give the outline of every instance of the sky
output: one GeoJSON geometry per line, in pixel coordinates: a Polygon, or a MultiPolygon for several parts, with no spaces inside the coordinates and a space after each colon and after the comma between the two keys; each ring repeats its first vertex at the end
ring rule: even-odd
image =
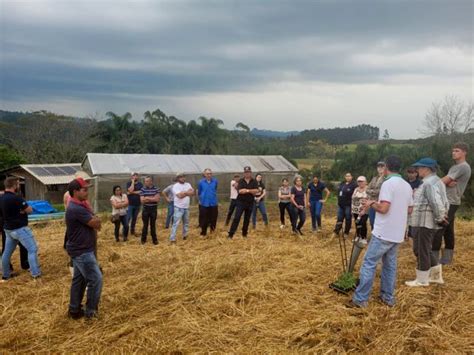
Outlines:
{"type": "Polygon", "coordinates": [[[229,130],[240,121],[253,128],[285,131],[349,126],[366,123],[388,130],[392,138],[418,138],[424,116],[432,104],[454,95],[466,102],[473,99],[473,1],[454,0],[436,1],[355,0],[351,1],[267,0],[166,1],[76,0],[0,0],[0,109],[16,111],[48,110],[66,115],[104,117],[108,110],[120,114],[130,111],[135,119],[141,120],[145,111],[158,109],[187,121],[202,116],[222,119],[229,130]]]}

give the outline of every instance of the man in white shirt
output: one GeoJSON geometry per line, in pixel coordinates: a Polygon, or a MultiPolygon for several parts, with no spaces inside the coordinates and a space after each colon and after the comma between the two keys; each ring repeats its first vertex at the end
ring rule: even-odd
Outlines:
{"type": "Polygon", "coordinates": [[[396,156],[389,156],[386,161],[385,180],[381,188],[378,201],[368,200],[365,204],[365,211],[372,207],[376,212],[374,229],[360,272],[360,282],[348,306],[363,308],[367,307],[372,288],[378,262],[382,259],[383,264],[382,268],[380,293],[379,300],[389,306],[393,306],[395,302],[394,292],[396,281],[398,247],[404,240],[407,218],[412,209],[413,204],[411,187],[402,177],[399,173],[401,168],[401,159],[396,156]]]}
{"type": "Polygon", "coordinates": [[[174,198],[174,210],[173,223],[169,239],[171,244],[175,244],[176,240],[177,228],[183,218],[183,240],[186,240],[189,229],[189,216],[190,196],[193,196],[195,192],[191,185],[185,181],[186,179],[184,173],[178,173],[176,177],[177,179],[177,183],[173,185],[172,191],[174,198]]]}
{"type": "Polygon", "coordinates": [[[225,225],[228,226],[236,207],[237,203],[238,191],[237,189],[240,178],[239,174],[235,174],[233,179],[230,183],[230,203],[226,219],[225,225]]]}

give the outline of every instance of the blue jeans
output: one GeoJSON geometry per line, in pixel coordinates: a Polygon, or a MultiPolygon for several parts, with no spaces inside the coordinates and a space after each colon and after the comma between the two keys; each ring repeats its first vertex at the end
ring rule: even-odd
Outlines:
{"type": "Polygon", "coordinates": [[[102,286],[102,274],[96,259],[94,252],[88,252],[72,258],[74,271],[71,286],[69,312],[72,313],[78,313],[82,307],[82,300],[87,286],[87,297],[85,313],[86,317],[94,316],[97,312],[101,294],[102,286]]]}
{"type": "Polygon", "coordinates": [[[183,220],[183,237],[184,239],[187,235],[189,230],[189,209],[187,208],[181,208],[174,206],[173,224],[172,227],[170,237],[169,236],[170,241],[176,241],[177,228],[182,218],[183,220]]]}
{"type": "Polygon", "coordinates": [[[127,220],[130,224],[130,233],[133,234],[135,233],[135,228],[138,215],[140,211],[141,206],[140,205],[136,206],[129,205],[128,208],[127,216],[127,220]]]}
{"type": "Polygon", "coordinates": [[[19,243],[25,247],[28,253],[28,263],[29,261],[31,275],[34,277],[40,276],[41,272],[38,259],[38,248],[32,232],[28,226],[13,230],[5,230],[6,236],[6,246],[2,258],[3,278],[9,278],[11,274],[10,263],[11,256],[19,243]]]}
{"type": "Polygon", "coordinates": [[[265,225],[268,225],[268,218],[266,208],[264,201],[260,201],[260,202],[254,204],[254,206],[252,212],[252,224],[255,228],[256,224],[257,216],[257,210],[259,210],[262,215],[263,220],[265,225]]]}
{"type": "Polygon", "coordinates": [[[370,208],[369,211],[369,217],[371,229],[372,231],[374,228],[375,219],[376,215],[376,211],[372,208],[370,208]]]}
{"type": "Polygon", "coordinates": [[[167,210],[167,215],[165,225],[165,227],[167,230],[172,222],[174,213],[174,202],[172,201],[168,203],[167,210]]]}
{"type": "Polygon", "coordinates": [[[353,301],[357,304],[363,307],[367,307],[373,284],[376,271],[377,264],[381,258],[382,260],[381,285],[380,290],[380,296],[384,302],[390,305],[395,305],[395,299],[394,292],[396,283],[397,267],[397,258],[399,243],[395,243],[383,240],[372,235],[371,239],[368,246],[360,272],[360,282],[353,296],[353,301]]]}
{"type": "Polygon", "coordinates": [[[349,233],[351,229],[352,219],[351,206],[346,206],[344,207],[338,206],[337,215],[337,222],[341,222],[342,223],[345,219],[344,234],[349,234],[349,233]]]}
{"type": "Polygon", "coordinates": [[[312,229],[315,230],[318,228],[321,228],[321,216],[323,205],[323,204],[320,200],[316,200],[314,201],[310,201],[310,211],[312,223],[312,229]]]}

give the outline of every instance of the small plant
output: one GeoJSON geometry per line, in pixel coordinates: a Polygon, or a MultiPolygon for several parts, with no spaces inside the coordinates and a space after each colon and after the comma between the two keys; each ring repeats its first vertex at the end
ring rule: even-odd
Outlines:
{"type": "Polygon", "coordinates": [[[357,284],[357,278],[350,272],[343,272],[338,278],[337,280],[329,285],[333,290],[346,294],[356,288],[357,284]]]}

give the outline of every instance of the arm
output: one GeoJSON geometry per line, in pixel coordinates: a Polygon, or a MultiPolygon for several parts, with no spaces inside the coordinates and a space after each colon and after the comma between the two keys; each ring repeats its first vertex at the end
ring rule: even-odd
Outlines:
{"type": "Polygon", "coordinates": [[[377,202],[372,200],[368,200],[366,203],[364,210],[368,210],[369,207],[372,207],[375,211],[379,213],[384,214],[388,213],[388,212],[390,208],[390,203],[386,201],[377,202]]]}
{"type": "Polygon", "coordinates": [[[298,208],[298,205],[295,200],[295,195],[292,193],[290,198],[291,202],[294,206],[298,208]]]}
{"type": "Polygon", "coordinates": [[[128,192],[133,194],[134,193],[135,193],[134,189],[135,185],[134,187],[135,184],[135,180],[132,180],[129,187],[127,189],[128,192]]]}
{"type": "Polygon", "coordinates": [[[166,189],[162,191],[162,195],[167,202],[168,203],[172,202],[171,201],[168,197],[167,193],[167,189],[166,189]]]}
{"type": "Polygon", "coordinates": [[[309,188],[308,188],[306,193],[305,196],[305,201],[308,201],[307,203],[305,202],[305,206],[306,204],[309,209],[310,205],[309,200],[310,198],[310,194],[311,192],[309,188]]]}
{"type": "Polygon", "coordinates": [[[101,222],[99,217],[95,216],[94,216],[89,220],[90,221],[86,223],[87,225],[95,230],[100,230],[101,228],[101,222]]]}
{"type": "Polygon", "coordinates": [[[330,191],[327,187],[323,190],[326,194],[326,195],[323,200],[322,202],[326,202],[330,195],[330,191]]]}
{"type": "Polygon", "coordinates": [[[456,183],[456,181],[450,177],[446,175],[447,176],[445,176],[441,179],[443,183],[447,186],[451,186],[452,183],[456,183]]]}

